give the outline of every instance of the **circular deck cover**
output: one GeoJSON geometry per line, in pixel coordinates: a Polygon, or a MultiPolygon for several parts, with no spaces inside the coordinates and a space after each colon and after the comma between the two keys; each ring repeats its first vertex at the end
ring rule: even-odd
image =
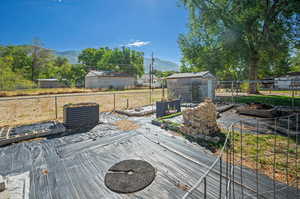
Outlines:
{"type": "Polygon", "coordinates": [[[139,191],[143,189],[151,184],[155,177],[155,170],[153,166],[146,161],[138,160],[125,160],[113,165],[105,176],[105,185],[111,190],[118,193],[131,193],[139,191]]]}

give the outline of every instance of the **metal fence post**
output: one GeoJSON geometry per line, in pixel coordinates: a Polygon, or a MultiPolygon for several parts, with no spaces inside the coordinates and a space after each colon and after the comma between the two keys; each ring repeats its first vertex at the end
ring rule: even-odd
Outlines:
{"type": "Polygon", "coordinates": [[[234,90],[233,89],[234,83],[232,80],[231,87],[232,101],[232,105],[234,102],[234,90]]]}
{"type": "Polygon", "coordinates": [[[295,109],[295,95],[294,88],[294,84],[292,84],[292,106],[293,112],[295,109]]]}
{"type": "Polygon", "coordinates": [[[58,109],[57,100],[57,96],[55,96],[55,111],[56,119],[58,119],[58,109]]]}
{"type": "Polygon", "coordinates": [[[149,95],[150,103],[149,103],[151,106],[152,102],[152,90],[150,88],[150,97],[149,95]]]}
{"type": "Polygon", "coordinates": [[[116,94],[114,92],[113,96],[114,100],[113,99],[114,103],[114,109],[113,109],[115,112],[116,108],[116,94]]]}
{"type": "Polygon", "coordinates": [[[207,180],[205,176],[204,181],[204,199],[208,198],[207,197],[207,180]]]}

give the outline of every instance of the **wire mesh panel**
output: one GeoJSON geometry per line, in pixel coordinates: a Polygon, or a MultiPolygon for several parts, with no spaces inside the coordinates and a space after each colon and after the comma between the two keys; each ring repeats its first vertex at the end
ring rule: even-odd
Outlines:
{"type": "Polygon", "coordinates": [[[182,198],[271,198],[278,199],[285,198],[287,199],[300,197],[299,182],[299,174],[300,170],[299,159],[299,114],[292,114],[292,115],[272,119],[272,131],[269,131],[268,134],[264,134],[265,129],[261,129],[265,119],[256,119],[255,128],[250,131],[246,128],[247,120],[242,120],[234,122],[230,127],[226,129],[227,135],[227,140],[215,161],[207,171],[182,198]],[[285,121],[286,131],[284,135],[278,131],[279,127],[279,121],[285,121]]]}

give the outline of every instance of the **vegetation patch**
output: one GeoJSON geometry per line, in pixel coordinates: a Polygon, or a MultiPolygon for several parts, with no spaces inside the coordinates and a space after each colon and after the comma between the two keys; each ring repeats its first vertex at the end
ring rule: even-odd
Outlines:
{"type": "MultiPolygon", "coordinates": [[[[276,106],[291,106],[292,102],[293,102],[293,98],[289,96],[271,95],[251,95],[247,96],[234,96],[234,102],[239,103],[253,103],[253,102],[266,104],[276,106]]],[[[296,106],[300,106],[300,97],[298,96],[294,98],[294,105],[296,106]]],[[[227,101],[232,101],[232,97],[222,97],[222,100],[227,101]]]]}
{"type": "Polygon", "coordinates": [[[152,121],[154,124],[158,125],[163,128],[177,133],[185,138],[191,142],[195,142],[200,145],[212,151],[212,152],[216,152],[217,150],[223,146],[226,139],[226,135],[222,132],[218,132],[213,136],[215,136],[219,138],[219,141],[217,142],[208,141],[208,140],[192,135],[187,134],[181,131],[180,128],[182,125],[182,124],[166,120],[167,119],[168,119],[182,115],[181,111],[180,113],[176,113],[159,118],[156,119],[152,121]]]}
{"type": "MultiPolygon", "coordinates": [[[[242,134],[235,132],[233,134],[233,138],[230,143],[230,147],[225,150],[234,150],[234,158],[235,164],[240,165],[242,159],[242,165],[252,169],[258,169],[259,172],[268,176],[273,179],[290,185],[291,186],[296,186],[297,174],[298,172],[298,182],[300,179],[300,168],[299,159],[300,155],[299,144],[297,147],[296,141],[291,138],[279,135],[268,135],[258,134],[260,135],[244,133],[242,134]]],[[[227,153],[224,153],[223,158],[226,162],[227,157],[226,156],[227,153]]]]}

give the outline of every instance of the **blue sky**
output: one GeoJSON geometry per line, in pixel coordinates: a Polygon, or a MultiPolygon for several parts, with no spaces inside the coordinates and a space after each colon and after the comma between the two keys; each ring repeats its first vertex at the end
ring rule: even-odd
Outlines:
{"type": "Polygon", "coordinates": [[[152,50],[157,57],[172,61],[179,62],[181,57],[180,50],[177,43],[178,35],[187,31],[187,12],[182,6],[178,6],[178,0],[1,0],[0,13],[0,44],[4,45],[11,44],[29,44],[35,36],[39,38],[43,41],[45,47],[60,50],[79,50],[90,47],[98,47],[102,46],[119,47],[122,45],[129,45],[131,48],[144,51],[146,56],[150,56],[152,50]]]}

